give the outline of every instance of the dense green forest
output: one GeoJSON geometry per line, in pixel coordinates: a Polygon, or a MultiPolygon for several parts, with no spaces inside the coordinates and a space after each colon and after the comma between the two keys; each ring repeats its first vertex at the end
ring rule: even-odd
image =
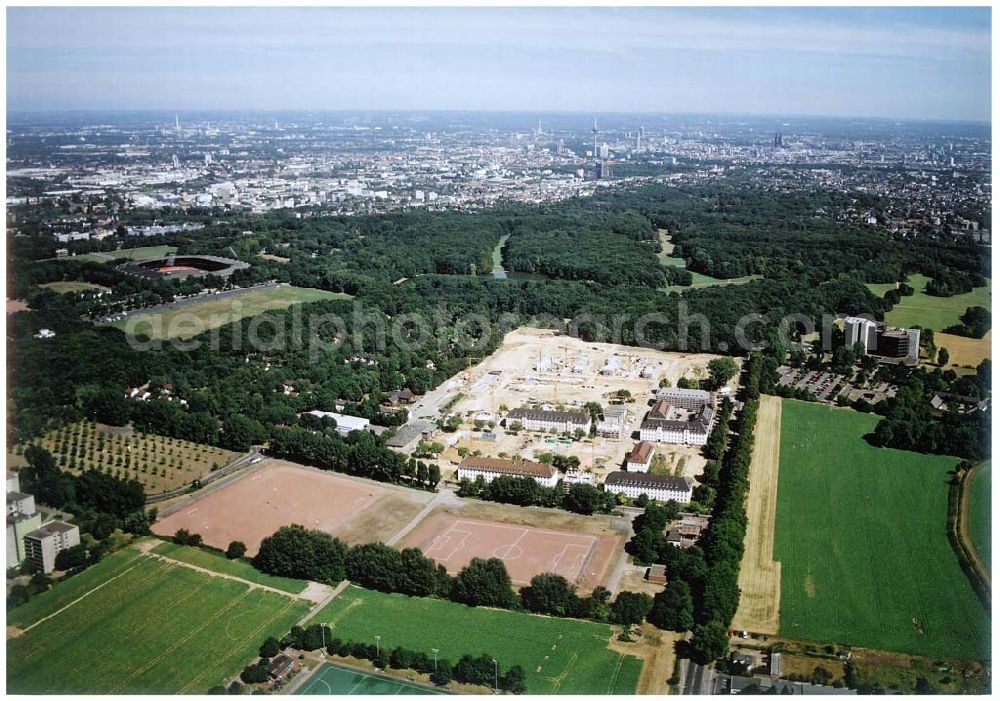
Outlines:
{"type": "MultiPolygon", "coordinates": [[[[305,427],[299,414],[310,409],[343,410],[391,427],[404,417],[380,413],[382,393],[405,387],[422,394],[497,347],[505,331],[527,323],[566,329],[565,320],[587,314],[592,318],[571,329],[585,339],[744,354],[748,343],[777,342],[775,323],[786,314],[799,313],[817,325],[823,315],[868,313],[881,319],[896,299],[875,297],[863,283],[894,281],[918,271],[951,286],[989,274],[988,255],[959,241],[902,241],[877,230],[862,230],[837,220],[840,211],[865,204],[844,193],[786,194],[723,180],[701,188],[654,185],[602,191],[591,197],[537,205],[505,205],[481,211],[406,212],[356,217],[298,217],[282,211],[259,216],[192,213],[204,229],[142,239],[141,244],[174,244],[181,252],[235,256],[252,264],[232,277],[231,284],[248,285],[273,280],[353,294],[355,299],[312,303],[304,315],[294,309],[268,312],[262,338],[273,346],[264,351],[251,343],[247,320],[220,329],[217,342],[147,351],[131,348],[123,332],[88,321],[106,304],[88,293],[56,294],[37,285],[57,280],[82,280],[112,287],[115,303],[143,306],[222,284],[210,278],[186,282],[132,279],[110,264],[46,259],[52,252],[43,235],[13,238],[10,246],[8,295],[28,301],[31,310],[8,317],[9,438],[21,442],[58,424],[88,417],[109,423],[135,422],[146,430],[239,449],[274,436],[278,427],[305,427]],[[689,269],[722,278],[756,273],[764,278],[738,286],[701,287],[678,293],[657,289],[677,275],[659,264],[657,228],[668,228],[689,269]],[[385,330],[407,314],[428,319],[431,329],[423,344],[384,343],[385,330]],[[167,384],[188,404],[126,400],[128,390],[148,383],[153,392],[167,384]],[[508,270],[540,274],[540,279],[493,280],[491,253],[505,235],[503,262],[508,270]],[[476,344],[460,342],[468,330],[466,315],[481,315],[493,329],[476,344]],[[331,314],[344,322],[340,331],[323,319],[331,314]],[[35,338],[42,327],[57,332],[54,338],[35,338]]],[[[135,245],[134,241],[113,238],[73,245],[74,252],[135,245]]],[[[406,341],[419,340],[419,328],[403,332],[406,341]]],[[[783,348],[774,349],[775,362],[783,359],[783,348]]],[[[330,465],[348,465],[336,456],[330,465]]]]}

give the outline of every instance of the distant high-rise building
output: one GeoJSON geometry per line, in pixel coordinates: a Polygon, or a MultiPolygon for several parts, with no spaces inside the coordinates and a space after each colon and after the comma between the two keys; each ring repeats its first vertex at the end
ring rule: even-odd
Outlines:
{"type": "Polygon", "coordinates": [[[600,148],[599,155],[601,159],[608,159],[610,154],[610,148],[607,143],[603,143],[600,148]]]}
{"type": "Polygon", "coordinates": [[[783,148],[783,137],[780,131],[775,133],[773,144],[773,148],[783,148]]]}
{"type": "Polygon", "coordinates": [[[178,133],[180,130],[179,116],[176,112],[175,115],[175,128],[178,133]]]}

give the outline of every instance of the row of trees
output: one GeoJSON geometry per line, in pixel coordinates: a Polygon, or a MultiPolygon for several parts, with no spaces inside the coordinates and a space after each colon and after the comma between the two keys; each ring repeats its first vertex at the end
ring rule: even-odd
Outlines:
{"type": "Polygon", "coordinates": [[[500,476],[487,483],[481,475],[474,480],[460,479],[457,495],[461,497],[479,498],[488,501],[525,506],[543,506],[553,508],[561,508],[578,514],[608,513],[616,506],[615,495],[606,492],[593,485],[582,483],[572,484],[567,488],[561,480],[555,487],[547,487],[539,484],[531,477],[500,476]]]}
{"type": "Polygon", "coordinates": [[[630,625],[641,622],[654,603],[646,597],[623,591],[613,602],[607,589],[598,586],[589,596],[580,597],[572,584],[560,575],[545,573],[535,576],[528,585],[517,592],[502,560],[495,558],[474,558],[454,577],[416,548],[398,550],[382,543],[369,543],[349,547],[328,534],[294,525],[283,527],[262,541],[259,551],[252,562],[257,569],[273,575],[312,580],[334,585],[346,578],[358,585],[384,592],[445,599],[468,605],[528,611],[563,617],[584,618],[630,625]]]}
{"type": "Polygon", "coordinates": [[[635,523],[636,534],[627,545],[629,552],[640,562],[662,562],[667,569],[668,585],[654,597],[647,619],[656,626],[677,631],[694,630],[689,644],[689,655],[701,662],[708,662],[724,655],[728,647],[727,631],[739,603],[738,573],[743,552],[746,524],[745,502],[749,484],[749,465],[753,444],[762,368],[765,360],[754,352],[744,367],[744,406],[737,420],[736,437],[722,457],[721,466],[713,462],[713,470],[706,469],[703,486],[713,489],[716,494],[712,518],[700,544],[686,549],[675,548],[666,541],[664,530],[680,509],[678,504],[649,504],[635,523]]]}
{"type": "Polygon", "coordinates": [[[269,454],[325,469],[368,478],[383,482],[397,483],[424,489],[435,490],[441,479],[440,467],[435,463],[429,464],[409,458],[386,447],[383,442],[368,432],[356,431],[343,438],[332,428],[321,432],[295,427],[276,429],[272,434],[268,447],[269,454]]]}

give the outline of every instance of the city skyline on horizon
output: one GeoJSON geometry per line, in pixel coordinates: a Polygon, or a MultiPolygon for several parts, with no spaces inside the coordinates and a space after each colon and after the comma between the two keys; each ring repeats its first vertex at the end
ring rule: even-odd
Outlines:
{"type": "Polygon", "coordinates": [[[990,8],[225,8],[8,8],[7,113],[93,111],[248,111],[499,112],[767,116],[977,122],[991,121],[990,8]]]}

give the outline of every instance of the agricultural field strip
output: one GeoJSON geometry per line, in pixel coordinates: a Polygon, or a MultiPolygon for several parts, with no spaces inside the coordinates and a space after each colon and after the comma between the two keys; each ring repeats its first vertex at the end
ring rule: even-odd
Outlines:
{"type": "Polygon", "coordinates": [[[739,576],[739,585],[741,593],[739,608],[732,624],[735,628],[776,635],[779,631],[780,589],[781,564],[774,559],[774,529],[776,514],[780,451],[781,401],[778,397],[762,396],[755,432],[756,441],[750,464],[750,490],[747,509],[748,521],[743,562],[739,576]]]}

